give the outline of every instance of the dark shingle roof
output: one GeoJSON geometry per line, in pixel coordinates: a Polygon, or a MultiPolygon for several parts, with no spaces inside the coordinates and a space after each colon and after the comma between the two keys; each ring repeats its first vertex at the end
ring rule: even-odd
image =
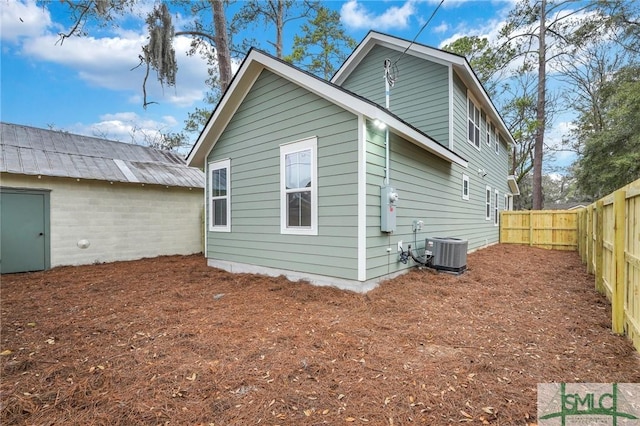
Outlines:
{"type": "Polygon", "coordinates": [[[204,173],[198,169],[187,166],[184,159],[175,153],[142,146],[68,133],[0,122],[0,172],[20,174],[64,177],[119,182],[154,184],[170,186],[202,188],[204,184],[204,173]]]}

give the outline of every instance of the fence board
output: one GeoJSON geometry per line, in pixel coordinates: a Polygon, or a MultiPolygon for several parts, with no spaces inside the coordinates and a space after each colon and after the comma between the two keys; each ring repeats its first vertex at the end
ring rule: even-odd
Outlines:
{"type": "Polygon", "coordinates": [[[550,211],[502,212],[500,220],[500,242],[506,244],[522,244],[554,250],[578,250],[583,263],[587,264],[587,271],[595,276],[595,285],[597,290],[604,294],[611,303],[611,328],[615,333],[626,334],[631,340],[636,349],[640,352],[640,179],[578,211],[550,211]]]}
{"type": "Polygon", "coordinates": [[[500,241],[504,244],[521,244],[548,249],[563,250],[576,250],[578,243],[578,211],[503,211],[501,215],[500,241]]]}
{"type": "Polygon", "coordinates": [[[639,185],[631,184],[626,192],[625,199],[625,208],[624,213],[626,218],[624,254],[625,262],[623,267],[624,277],[624,326],[626,334],[631,338],[636,348],[640,351],[640,180],[634,182],[639,185]]]}
{"type": "Polygon", "coordinates": [[[578,228],[579,242],[577,246],[583,262],[587,264],[588,272],[595,274],[596,289],[606,295],[612,305],[612,329],[615,333],[627,335],[632,341],[636,349],[640,351],[640,179],[601,199],[579,212],[578,228]]]}
{"type": "Polygon", "coordinates": [[[628,335],[636,349],[640,351],[640,179],[578,211],[537,211],[515,212],[506,211],[501,213],[500,242],[508,244],[521,244],[556,250],[578,250],[582,262],[586,264],[588,272],[595,275],[595,288],[605,295],[612,305],[612,329],[615,333],[628,335]]]}

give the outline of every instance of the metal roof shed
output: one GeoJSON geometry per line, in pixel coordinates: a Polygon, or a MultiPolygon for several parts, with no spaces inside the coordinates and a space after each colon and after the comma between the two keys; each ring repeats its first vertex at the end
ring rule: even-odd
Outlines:
{"type": "Polygon", "coordinates": [[[152,148],[92,137],[0,122],[0,198],[2,237],[0,248],[0,272],[4,273],[46,269],[53,266],[86,264],[173,254],[189,254],[201,251],[201,220],[203,204],[204,174],[198,169],[187,166],[183,158],[177,154],[152,148]]]}

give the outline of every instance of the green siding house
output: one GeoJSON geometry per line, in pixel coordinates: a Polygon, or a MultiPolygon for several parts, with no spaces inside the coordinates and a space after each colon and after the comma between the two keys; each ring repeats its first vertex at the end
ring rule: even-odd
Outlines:
{"type": "Polygon", "coordinates": [[[407,271],[416,263],[401,263],[400,250],[424,250],[426,237],[452,237],[468,241],[469,251],[499,242],[499,210],[510,209],[512,196],[517,194],[517,185],[508,175],[509,144],[515,142],[464,57],[371,31],[330,82],[323,80],[259,50],[251,49],[187,158],[188,165],[202,168],[207,176],[205,188],[205,254],[209,265],[230,271],[285,275],[290,279],[367,292],[381,281],[407,271]],[[389,109],[385,92],[385,62],[395,78],[389,92],[389,109]]]}

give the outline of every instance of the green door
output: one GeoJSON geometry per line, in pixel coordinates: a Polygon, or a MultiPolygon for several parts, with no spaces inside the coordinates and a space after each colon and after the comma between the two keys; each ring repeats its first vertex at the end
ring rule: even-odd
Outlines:
{"type": "Polygon", "coordinates": [[[9,273],[44,270],[50,266],[48,229],[49,215],[49,191],[41,191],[1,188],[0,193],[0,273],[9,273]]]}

